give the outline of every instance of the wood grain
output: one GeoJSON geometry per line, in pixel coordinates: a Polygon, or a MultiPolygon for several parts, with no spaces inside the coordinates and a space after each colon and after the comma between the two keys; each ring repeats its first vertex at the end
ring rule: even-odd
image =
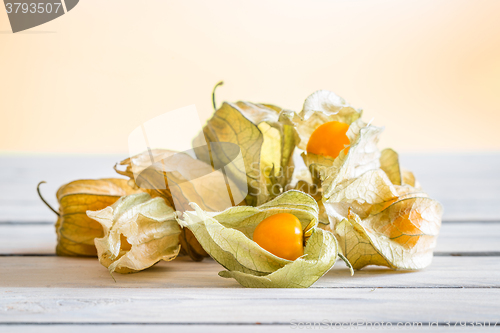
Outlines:
{"type": "MultiPolygon", "coordinates": [[[[308,332],[314,329],[308,329],[305,323],[301,326],[295,326],[285,323],[274,323],[272,324],[262,323],[210,325],[204,324],[184,324],[152,323],[130,324],[93,324],[89,325],[73,324],[64,324],[52,323],[43,325],[39,324],[31,325],[22,324],[8,325],[3,325],[0,322],[0,331],[12,333],[57,333],[61,332],[84,333],[92,332],[123,333],[137,333],[145,330],[149,333],[159,333],[172,332],[179,333],[192,332],[215,333],[260,333],[271,332],[275,333],[305,331],[308,332]]],[[[430,324],[435,325],[435,323],[427,323],[421,327],[413,322],[400,322],[401,328],[398,329],[397,323],[391,323],[392,327],[391,332],[407,332],[411,333],[416,332],[451,332],[454,328],[461,332],[485,332],[498,331],[498,326],[482,327],[460,327],[460,322],[453,327],[453,323],[449,327],[444,323],[438,323],[442,326],[430,326],[430,324]],[[411,327],[415,324],[415,328],[411,327]]],[[[344,322],[339,322],[337,328],[323,326],[321,330],[332,331],[342,331],[339,325],[344,322]]],[[[357,329],[364,331],[372,331],[365,326],[357,329]]],[[[320,330],[316,326],[315,331],[320,330]]]]}
{"type": "Polygon", "coordinates": [[[332,289],[302,289],[298,290],[276,289],[212,288],[208,289],[190,288],[167,290],[144,288],[104,288],[96,290],[77,288],[0,288],[0,322],[21,322],[52,323],[56,322],[87,323],[199,323],[225,324],[229,323],[252,324],[259,323],[274,324],[288,324],[293,321],[319,322],[325,320],[337,322],[362,320],[383,322],[416,321],[426,322],[463,321],[497,321],[499,316],[497,308],[500,289],[401,289],[392,289],[382,288],[373,290],[356,288],[332,289]]]}

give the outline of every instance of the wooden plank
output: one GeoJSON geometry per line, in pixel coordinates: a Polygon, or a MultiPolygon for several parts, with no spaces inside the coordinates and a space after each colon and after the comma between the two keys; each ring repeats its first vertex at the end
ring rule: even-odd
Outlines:
{"type": "Polygon", "coordinates": [[[423,187],[432,197],[440,201],[444,207],[444,219],[462,221],[487,220],[500,220],[500,178],[497,173],[500,168],[500,153],[479,153],[461,154],[444,153],[440,154],[401,154],[400,159],[401,165],[405,168],[413,171],[423,187]]]}
{"type": "MultiPolygon", "coordinates": [[[[240,288],[239,284],[234,279],[225,279],[218,276],[218,272],[225,269],[210,258],[200,262],[193,262],[185,257],[169,262],[161,262],[153,267],[135,274],[114,274],[115,282],[104,267],[95,258],[39,257],[0,257],[0,286],[6,288],[175,288],[240,288]]],[[[370,267],[357,271],[352,278],[343,261],[337,262],[334,268],[313,285],[314,288],[344,288],[349,287],[368,288],[500,288],[500,257],[436,257],[430,267],[420,271],[395,271],[384,268],[370,267]]]]}
{"type": "MultiPolygon", "coordinates": [[[[435,251],[439,254],[481,254],[494,253],[498,254],[500,251],[500,223],[493,223],[447,223],[443,224],[442,228],[435,251]]],[[[27,255],[32,254],[54,254],[55,250],[56,238],[54,225],[0,224],[0,255],[11,254],[27,255]]]]}
{"type": "Polygon", "coordinates": [[[288,325],[293,322],[321,322],[325,320],[332,322],[402,322],[443,323],[447,321],[498,321],[500,314],[499,307],[500,289],[464,289],[460,288],[444,289],[378,289],[374,290],[354,288],[336,289],[303,289],[299,290],[279,289],[214,288],[210,289],[188,288],[183,289],[113,288],[86,289],[81,288],[0,288],[0,323],[58,323],[158,323],[253,324],[258,323],[288,325]]]}
{"type": "Polygon", "coordinates": [[[290,325],[208,325],[171,325],[167,324],[141,325],[122,325],[118,324],[108,325],[80,325],[76,324],[70,325],[5,325],[0,324],[0,330],[4,333],[56,333],[60,332],[87,333],[91,330],[94,333],[98,332],[121,333],[136,333],[146,331],[149,333],[160,333],[173,332],[177,333],[192,332],[204,332],[209,333],[213,332],[220,333],[230,333],[239,332],[243,333],[264,332],[290,332],[290,325]]]}
{"type": "Polygon", "coordinates": [[[56,217],[40,200],[36,191],[36,186],[40,181],[45,180],[47,184],[42,185],[42,192],[49,203],[57,210],[58,206],[55,194],[59,186],[74,180],[92,178],[121,177],[112,169],[115,164],[128,156],[124,155],[71,155],[18,155],[10,156],[6,155],[0,156],[0,182],[2,186],[0,193],[0,221],[8,221],[35,222],[46,221],[55,222],[56,217]]]}
{"type": "Polygon", "coordinates": [[[437,242],[435,252],[444,253],[477,253],[500,252],[500,223],[466,223],[443,223],[437,242]]]}
{"type": "Polygon", "coordinates": [[[54,225],[31,225],[19,224],[15,225],[5,224],[0,224],[0,255],[5,254],[15,254],[22,255],[35,254],[40,255],[55,254],[56,234],[54,225]]]}
{"type": "Polygon", "coordinates": [[[100,332],[119,333],[136,333],[146,331],[149,333],[160,333],[173,332],[178,333],[193,332],[216,333],[254,333],[274,332],[278,333],[285,332],[293,332],[290,325],[262,325],[258,324],[238,325],[218,325],[188,324],[184,325],[168,324],[137,325],[131,324],[125,325],[121,324],[101,325],[103,324],[85,325],[74,324],[70,325],[21,325],[2,325],[0,322],[0,330],[4,333],[59,333],[57,332],[87,333],[91,330],[94,333],[100,332]]]}
{"type": "MultiPolygon", "coordinates": [[[[404,167],[414,171],[418,179],[431,196],[441,201],[445,207],[444,220],[500,220],[500,178],[496,175],[500,167],[500,154],[442,154],[438,155],[402,154],[401,160],[404,167]]],[[[60,185],[76,179],[89,178],[118,177],[112,168],[115,163],[126,157],[125,155],[94,156],[76,155],[78,156],[44,155],[10,156],[5,155],[0,157],[2,191],[0,195],[0,221],[55,221],[55,216],[40,202],[35,190],[37,183],[41,180],[47,180],[42,190],[48,201],[57,208],[57,202],[54,197],[57,189],[60,185]]]]}
{"type": "MultiPolygon", "coordinates": [[[[100,324],[85,325],[79,324],[54,324],[42,325],[38,324],[34,325],[19,324],[13,325],[2,325],[0,322],[0,329],[5,333],[56,333],[61,332],[88,333],[90,329],[93,333],[101,332],[118,333],[137,333],[145,330],[149,333],[158,333],[173,332],[177,333],[192,332],[217,333],[255,333],[274,332],[279,333],[284,332],[309,331],[313,328],[305,325],[275,324],[266,325],[261,323],[251,324],[226,324],[222,325],[190,324],[181,325],[177,324],[160,323],[148,324],[100,324]]],[[[397,323],[391,323],[391,327],[383,326],[392,332],[451,332],[453,328],[462,332],[484,332],[498,331],[499,327],[494,327],[493,323],[489,326],[474,327],[469,323],[463,322],[458,324],[454,327],[450,322],[450,326],[440,322],[441,326],[431,326],[427,323],[421,326],[413,322],[401,322],[398,330],[397,323]],[[465,325],[460,328],[460,324],[465,325]]],[[[336,331],[341,330],[340,323],[337,323],[337,327],[329,325],[316,326],[315,330],[332,330],[336,331]]],[[[364,330],[373,330],[362,326],[357,328],[354,325],[351,329],[364,330]]],[[[342,330],[347,330],[346,326],[342,330]]]]}

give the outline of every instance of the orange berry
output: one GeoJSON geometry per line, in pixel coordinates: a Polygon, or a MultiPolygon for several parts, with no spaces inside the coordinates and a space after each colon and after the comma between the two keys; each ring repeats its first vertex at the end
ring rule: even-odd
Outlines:
{"type": "Polygon", "coordinates": [[[120,234],[120,241],[121,247],[120,245],[120,250],[127,251],[131,250],[132,246],[128,241],[128,239],[122,234],[120,234]]]}
{"type": "MultiPolygon", "coordinates": [[[[349,145],[350,141],[346,134],[349,128],[348,124],[336,121],[328,122],[321,125],[314,131],[310,137],[306,148],[308,153],[314,153],[312,154],[327,156],[335,159],[345,147],[345,145],[349,145]]],[[[347,153],[349,148],[345,148],[347,153]]]]}
{"type": "Polygon", "coordinates": [[[268,217],[262,221],[260,223],[256,228],[253,235],[253,240],[260,246],[271,253],[279,257],[290,260],[294,260],[303,255],[304,246],[303,245],[303,235],[302,226],[299,220],[295,215],[287,213],[279,213],[268,217]]]}

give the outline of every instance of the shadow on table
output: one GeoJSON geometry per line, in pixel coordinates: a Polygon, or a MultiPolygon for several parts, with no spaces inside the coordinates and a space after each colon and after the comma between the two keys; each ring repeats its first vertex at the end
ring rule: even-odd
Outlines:
{"type": "Polygon", "coordinates": [[[169,262],[160,262],[154,266],[138,273],[126,274],[113,273],[116,283],[105,267],[100,264],[96,258],[84,258],[62,257],[52,256],[54,257],[23,257],[21,261],[16,257],[4,257],[0,282],[0,288],[19,287],[68,288],[170,288],[222,288],[241,287],[234,279],[225,279],[218,276],[218,272],[224,268],[210,258],[199,262],[194,262],[187,258],[181,257],[169,262]]]}

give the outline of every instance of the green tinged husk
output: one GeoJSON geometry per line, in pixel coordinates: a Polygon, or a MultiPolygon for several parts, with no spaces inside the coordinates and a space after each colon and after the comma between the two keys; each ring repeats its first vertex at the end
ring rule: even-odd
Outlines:
{"type": "MultiPolygon", "coordinates": [[[[242,174],[241,168],[229,168],[228,175],[238,185],[243,184],[248,186],[248,194],[246,198],[246,205],[258,206],[281,194],[290,181],[293,171],[293,163],[292,154],[299,140],[293,125],[288,122],[279,121],[282,109],[273,105],[244,102],[230,103],[225,102],[214,114],[203,129],[202,133],[194,140],[194,147],[208,144],[209,148],[211,143],[229,142],[237,145],[241,148],[246,174],[242,174]]],[[[207,150],[195,149],[197,158],[207,163],[227,164],[225,153],[213,149],[207,150]]]]}
{"type": "Polygon", "coordinates": [[[192,204],[194,211],[185,212],[179,224],[190,229],[208,254],[228,270],[218,274],[223,277],[233,277],[242,285],[248,287],[308,287],[331,268],[337,259],[337,242],[331,233],[317,228],[318,208],[316,201],[307,194],[292,190],[285,193],[263,205],[256,207],[247,206],[233,207],[219,213],[211,213],[201,210],[196,204],[192,204]],[[252,240],[254,230],[261,221],[270,216],[279,213],[289,213],[295,215],[301,222],[306,240],[304,256],[293,261],[280,258],[265,250],[252,240]]]}

